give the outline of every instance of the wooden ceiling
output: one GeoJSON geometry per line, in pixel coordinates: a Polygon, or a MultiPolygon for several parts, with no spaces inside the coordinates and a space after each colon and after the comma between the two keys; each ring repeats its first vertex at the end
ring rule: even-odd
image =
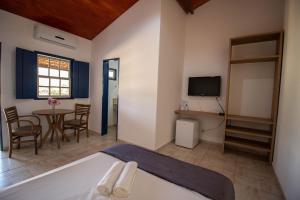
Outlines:
{"type": "Polygon", "coordinates": [[[59,0],[0,0],[0,8],[7,11],[39,22],[74,34],[89,39],[93,39],[97,35],[134,4],[139,0],[59,0]]]}
{"type": "MultiPolygon", "coordinates": [[[[117,18],[139,0],[60,0],[0,0],[0,8],[7,11],[33,20],[74,34],[91,40],[108,26],[117,18]]],[[[186,13],[193,13],[194,10],[209,0],[177,0],[186,13]]]]}

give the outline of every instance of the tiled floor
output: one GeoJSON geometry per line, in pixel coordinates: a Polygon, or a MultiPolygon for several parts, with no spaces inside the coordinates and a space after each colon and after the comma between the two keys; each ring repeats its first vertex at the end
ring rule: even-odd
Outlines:
{"type": "Polygon", "coordinates": [[[243,154],[232,152],[226,152],[224,155],[221,145],[202,142],[192,150],[176,146],[175,144],[171,143],[165,146],[158,151],[161,153],[197,165],[216,171],[230,178],[234,184],[235,191],[237,200],[276,200],[283,199],[283,197],[271,165],[263,161],[257,160],[243,154]]]}
{"type": "MultiPolygon", "coordinates": [[[[175,144],[171,143],[158,150],[159,152],[190,163],[214,170],[219,172],[230,178],[234,184],[237,200],[272,200],[283,199],[277,182],[271,166],[264,162],[247,157],[231,152],[223,154],[221,145],[202,143],[192,150],[176,146],[175,144]]],[[[10,185],[34,176],[92,154],[116,143],[115,138],[115,134],[111,133],[106,136],[100,138],[99,135],[93,134],[87,139],[83,134],[79,144],[72,140],[68,143],[66,142],[62,144],[61,149],[57,149],[56,145],[48,143],[44,145],[37,156],[33,154],[33,147],[30,145],[25,146],[19,150],[13,150],[13,159],[9,159],[6,152],[1,152],[0,169],[0,188],[10,185]]]]}
{"type": "Polygon", "coordinates": [[[40,174],[71,162],[82,158],[95,153],[101,150],[106,147],[116,144],[115,138],[116,138],[114,133],[110,133],[107,135],[102,137],[94,133],[90,133],[90,137],[86,138],[85,134],[82,134],[80,138],[80,143],[76,143],[75,136],[74,139],[71,133],[70,137],[71,141],[62,143],[60,149],[57,148],[56,142],[51,143],[47,141],[39,151],[38,155],[34,155],[34,149],[33,144],[28,143],[21,146],[21,149],[13,149],[12,159],[8,159],[8,152],[0,152],[0,188],[2,188],[40,174]]]}

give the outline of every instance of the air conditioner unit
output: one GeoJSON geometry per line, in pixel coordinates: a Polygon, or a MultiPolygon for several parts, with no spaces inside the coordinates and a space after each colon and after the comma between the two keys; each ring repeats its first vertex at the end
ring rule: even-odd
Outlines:
{"type": "Polygon", "coordinates": [[[68,48],[75,49],[77,48],[78,42],[77,38],[70,34],[53,28],[38,24],[34,26],[34,38],[48,42],[55,44],[57,44],[68,48]]]}

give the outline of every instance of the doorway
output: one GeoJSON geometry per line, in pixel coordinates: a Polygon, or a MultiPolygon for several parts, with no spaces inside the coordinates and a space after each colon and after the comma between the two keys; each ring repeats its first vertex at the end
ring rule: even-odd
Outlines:
{"type": "Polygon", "coordinates": [[[120,60],[119,58],[115,58],[113,59],[109,59],[103,60],[103,85],[102,108],[102,118],[101,135],[112,134],[116,134],[116,138],[117,138],[118,126],[118,108],[119,100],[118,102],[119,92],[119,66],[120,60]]]}

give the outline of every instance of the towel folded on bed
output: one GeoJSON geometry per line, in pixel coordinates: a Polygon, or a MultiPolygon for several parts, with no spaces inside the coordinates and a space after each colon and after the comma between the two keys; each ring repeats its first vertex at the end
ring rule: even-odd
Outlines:
{"type": "Polygon", "coordinates": [[[208,198],[216,200],[235,200],[235,194],[233,185],[232,181],[223,175],[216,172],[175,159],[134,145],[126,144],[120,144],[112,147],[107,148],[101,152],[103,152],[125,162],[132,161],[136,161],[140,169],[149,173],[153,175],[175,184],[196,192],[208,198]]]}
{"type": "Polygon", "coordinates": [[[99,181],[96,187],[97,190],[99,194],[106,196],[108,196],[112,193],[113,187],[114,186],[122,171],[124,167],[124,163],[118,161],[114,163],[106,173],[103,178],[99,181]]]}
{"type": "Polygon", "coordinates": [[[137,162],[134,162],[133,161],[126,163],[126,164],[122,172],[115,185],[113,189],[113,195],[116,197],[121,198],[125,198],[129,196],[131,192],[131,190],[134,180],[137,169],[137,162]]]}

